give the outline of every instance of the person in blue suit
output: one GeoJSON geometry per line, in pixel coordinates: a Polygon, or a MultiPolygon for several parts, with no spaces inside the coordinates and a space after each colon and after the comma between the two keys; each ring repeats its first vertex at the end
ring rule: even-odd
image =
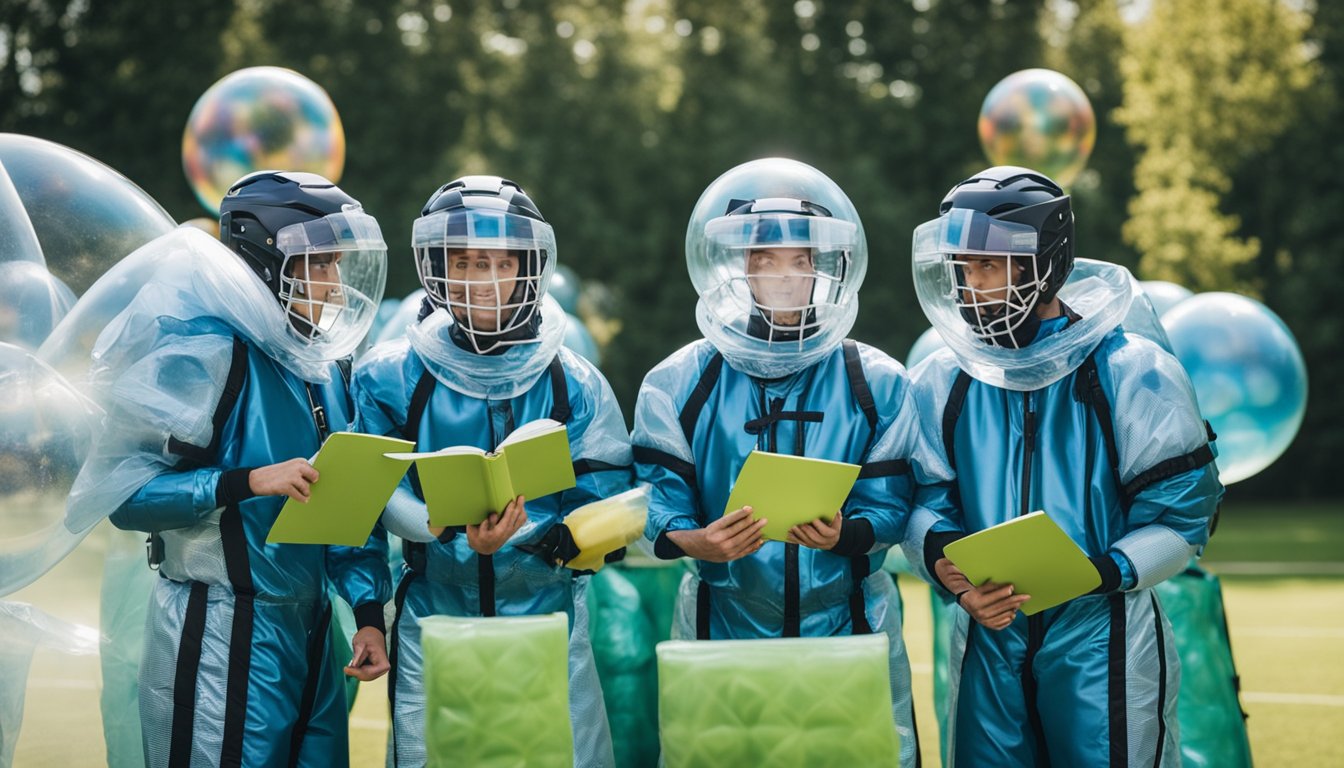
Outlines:
{"type": "Polygon", "coordinates": [[[405,564],[396,592],[391,647],[393,669],[389,685],[393,724],[388,764],[415,766],[426,763],[423,662],[418,619],[429,615],[484,616],[526,615],[562,611],[570,616],[569,689],[576,766],[608,766],[615,760],[589,636],[585,594],[589,577],[559,565],[577,555],[564,518],[577,507],[632,488],[630,439],[610,385],[593,365],[562,346],[566,316],[546,291],[557,260],[555,234],[529,196],[516,183],[493,176],[466,176],[444,185],[432,195],[412,228],[416,266],[430,309],[401,339],[378,345],[356,368],[352,389],[362,431],[411,439],[422,452],[461,444],[492,450],[517,427],[541,418],[566,424],[577,486],[537,500],[518,497],[480,525],[431,530],[416,477],[409,474],[394,494],[382,517],[389,530],[404,539],[405,564]]]}
{"type": "Polygon", "coordinates": [[[344,765],[348,760],[347,699],[331,624],[333,592],[352,606],[358,624],[347,674],[368,681],[387,671],[382,605],[392,596],[384,532],[376,528],[365,547],[267,544],[267,535],[286,498],[306,500],[319,475],[308,462],[331,431],[348,428],[353,415],[346,384],[348,357],[368,329],[383,287],[386,251],[377,222],[329,180],[307,173],[256,172],[235,183],[221,204],[221,245],[202,233],[177,230],[146,246],[163,254],[161,268],[97,340],[92,377],[108,408],[108,421],[74,487],[69,507],[72,521],[108,515],[118,528],[150,533],[150,564],[160,572],[152,593],[138,687],[147,765],[344,765]]]}
{"type": "Polygon", "coordinates": [[[1180,763],[1176,708],[1179,667],[1170,627],[1151,587],[1181,571],[1206,541],[1221,493],[1209,431],[1200,416],[1190,382],[1178,361],[1159,345],[1120,326],[1133,298],[1133,278],[1120,266],[1088,261],[1080,279],[1066,283],[1075,264],[1074,220],[1069,197],[1050,178],[1029,169],[995,166],[956,185],[941,202],[939,217],[915,229],[912,270],[921,306],[948,346],[914,368],[915,394],[924,418],[925,460],[906,541],[906,555],[932,584],[960,605],[950,637],[948,765],[1168,765],[1180,763]],[[1027,617],[1019,611],[1030,595],[1016,594],[1012,584],[972,584],[942,553],[957,538],[1037,510],[1046,511],[1090,557],[1101,583],[1092,593],[1027,617]]]}
{"type": "Polygon", "coordinates": [[[903,540],[913,492],[910,458],[917,441],[918,421],[904,367],[875,348],[846,339],[857,312],[857,294],[867,268],[867,247],[859,216],[843,191],[820,171],[796,161],[775,158],[750,162],[726,172],[703,193],[688,226],[686,251],[690,275],[700,297],[695,315],[704,337],[677,351],[648,373],[638,394],[633,439],[638,480],[651,486],[646,536],[658,558],[691,557],[696,571],[683,582],[677,610],[676,637],[714,640],[781,637],[819,637],[884,632],[890,640],[890,682],[902,764],[915,765],[918,753],[899,595],[881,565],[888,549],[903,540]],[[753,522],[750,508],[724,510],[735,478],[753,449],[863,465],[844,508],[815,512],[835,517],[791,528],[787,542],[762,540],[763,520],[753,522]]]}

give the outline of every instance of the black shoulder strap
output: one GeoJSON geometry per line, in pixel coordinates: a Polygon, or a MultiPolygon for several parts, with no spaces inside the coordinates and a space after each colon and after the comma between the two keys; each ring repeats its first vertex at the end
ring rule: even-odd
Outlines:
{"type": "Polygon", "coordinates": [[[436,381],[431,373],[426,369],[418,380],[408,405],[407,420],[401,429],[402,438],[418,443],[418,434],[421,420],[429,399],[433,392],[436,381]]]}
{"type": "Polygon", "coordinates": [[[679,414],[679,421],[688,445],[693,445],[695,429],[701,412],[720,377],[724,359],[722,354],[716,351],[704,368],[698,381],[679,414]]]}
{"type": "Polygon", "coordinates": [[[1206,420],[1205,427],[1209,441],[1191,452],[1164,460],[1137,475],[1127,483],[1121,483],[1120,461],[1111,405],[1104,389],[1101,384],[1094,353],[1088,356],[1079,369],[1078,375],[1079,399],[1090,403],[1094,409],[1103,434],[1115,484],[1121,495],[1123,503],[1127,509],[1139,492],[1153,484],[1185,472],[1202,467],[1214,461],[1214,456],[1211,445],[1216,436],[1206,420]]]}
{"type": "Polygon", "coordinates": [[[955,472],[956,466],[954,446],[956,426],[971,382],[971,377],[963,370],[959,370],[953,384],[942,415],[942,426],[944,447],[949,464],[955,472]]]}
{"type": "Polygon", "coordinates": [[[221,438],[221,432],[238,401],[247,378],[247,348],[245,342],[234,336],[230,366],[224,387],[212,418],[213,430],[211,440],[208,446],[202,447],[186,443],[170,436],[167,447],[170,452],[183,457],[183,463],[207,466],[214,462],[221,438]]]}
{"type": "Polygon", "coordinates": [[[874,399],[866,378],[856,342],[850,339],[844,339],[842,344],[847,376],[851,392],[863,412],[871,430],[875,431],[879,421],[874,399]]]}
{"type": "Polygon", "coordinates": [[[548,418],[563,424],[567,423],[572,414],[569,398],[567,379],[561,357],[557,354],[550,363],[549,370],[553,403],[548,418]]]}

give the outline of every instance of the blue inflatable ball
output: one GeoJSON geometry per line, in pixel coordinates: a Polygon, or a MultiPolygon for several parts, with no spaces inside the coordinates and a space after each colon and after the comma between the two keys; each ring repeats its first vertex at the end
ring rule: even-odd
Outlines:
{"type": "Polygon", "coordinates": [[[548,289],[547,293],[557,301],[565,312],[572,316],[578,313],[579,288],[579,280],[573,270],[566,266],[557,264],[548,289]]]}
{"type": "Polygon", "coordinates": [[[1276,460],[1291,443],[1303,419],[1308,391],[1305,363],[1295,338],[1279,317],[1260,302],[1232,293],[1204,293],[1185,300],[1161,317],[1174,351],[1191,378],[1201,410],[1217,434],[1218,466],[1222,483],[1230,484],[1254,475],[1276,460]]]}
{"type": "Polygon", "coordinates": [[[930,327],[921,334],[909,350],[905,362],[906,368],[912,368],[921,361],[946,345],[942,338],[934,328],[930,327]]]}
{"type": "Polygon", "coordinates": [[[1147,280],[1139,283],[1148,297],[1159,317],[1178,304],[1193,296],[1193,292],[1175,283],[1155,280],[1147,280]]]}
{"type": "Polygon", "coordinates": [[[76,303],[76,296],[63,281],[51,274],[43,264],[30,261],[0,262],[0,341],[15,344],[35,351],[76,303]]]}
{"type": "Polygon", "coordinates": [[[581,320],[571,314],[566,315],[567,322],[564,339],[564,345],[596,365],[600,365],[600,354],[595,340],[581,320]]]}

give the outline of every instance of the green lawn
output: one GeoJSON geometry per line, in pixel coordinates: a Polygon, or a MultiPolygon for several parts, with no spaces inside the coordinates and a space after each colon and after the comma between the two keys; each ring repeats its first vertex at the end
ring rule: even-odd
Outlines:
{"type": "MultiPolygon", "coordinates": [[[[1344,765],[1344,672],[1344,660],[1338,652],[1344,643],[1344,511],[1334,504],[1288,505],[1226,504],[1218,532],[1207,549],[1204,566],[1223,577],[1232,641],[1239,669],[1253,752],[1258,766],[1344,765]]],[[[13,764],[27,766],[100,764],[105,761],[98,698],[101,683],[97,657],[70,657],[46,650],[36,653],[28,680],[25,718],[13,764]]],[[[62,619],[95,625],[103,550],[96,536],[45,578],[10,599],[31,602],[62,619]]],[[[906,637],[910,650],[925,766],[938,765],[936,724],[932,704],[930,620],[927,587],[907,577],[900,580],[906,604],[906,637]]],[[[387,725],[385,687],[380,680],[362,689],[351,718],[352,763],[358,767],[382,764],[387,725]]]]}

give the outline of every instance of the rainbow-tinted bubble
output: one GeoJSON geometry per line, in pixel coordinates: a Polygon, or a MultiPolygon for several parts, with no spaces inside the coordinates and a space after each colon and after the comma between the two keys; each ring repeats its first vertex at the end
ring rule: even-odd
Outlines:
{"type": "Polygon", "coordinates": [[[1095,116],[1087,96],[1075,82],[1060,73],[1046,69],[1028,69],[1011,74],[993,87],[983,102],[978,121],[979,138],[989,160],[995,165],[1023,166],[1045,173],[1062,186],[1069,187],[1085,166],[1095,144],[1096,130],[1095,116]]]}

